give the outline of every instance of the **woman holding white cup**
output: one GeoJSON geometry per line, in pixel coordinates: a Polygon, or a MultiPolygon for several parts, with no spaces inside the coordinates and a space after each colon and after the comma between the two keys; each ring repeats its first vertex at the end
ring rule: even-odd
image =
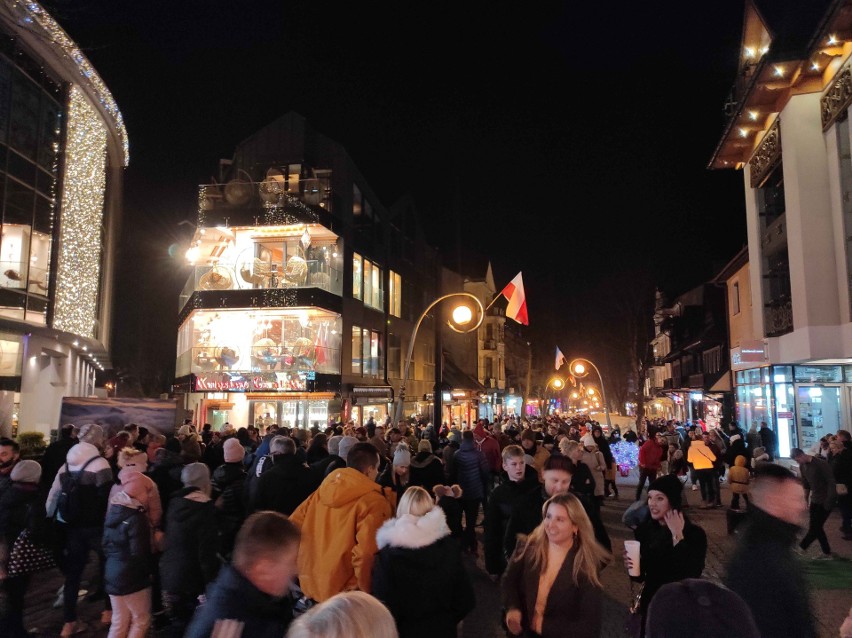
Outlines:
{"type": "Polygon", "coordinates": [[[707,547],[706,535],[703,529],[691,523],[680,510],[682,499],[682,485],[674,475],[666,475],[652,482],[648,490],[648,504],[651,517],[639,525],[634,532],[636,541],[640,544],[638,566],[630,555],[636,550],[625,545],[624,561],[632,580],[644,583],[639,606],[642,619],[641,636],[644,636],[645,619],[650,602],[657,590],[665,584],[689,578],[700,578],[704,567],[707,547]]]}

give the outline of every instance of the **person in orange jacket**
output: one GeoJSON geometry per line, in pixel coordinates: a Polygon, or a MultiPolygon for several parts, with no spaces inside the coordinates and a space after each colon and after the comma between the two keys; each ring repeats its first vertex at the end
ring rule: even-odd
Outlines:
{"type": "Polygon", "coordinates": [[[376,481],[380,460],[379,452],[371,443],[362,442],[353,446],[347,455],[347,467],[332,471],[324,480],[318,489],[293,512],[290,520],[300,527],[302,536],[298,557],[299,584],[305,596],[314,601],[322,602],[341,592],[358,589],[367,593],[371,593],[371,573],[377,549],[376,534],[381,525],[392,516],[396,505],[394,496],[390,490],[385,491],[376,481]]]}

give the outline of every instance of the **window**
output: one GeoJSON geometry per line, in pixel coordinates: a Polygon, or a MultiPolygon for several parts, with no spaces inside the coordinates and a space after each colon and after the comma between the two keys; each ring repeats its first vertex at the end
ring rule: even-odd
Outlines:
{"type": "Polygon", "coordinates": [[[378,310],[383,310],[383,292],[382,269],[372,262],[357,255],[356,256],[357,267],[353,269],[353,298],[362,299],[367,306],[374,308],[378,310]]]}
{"type": "Polygon", "coordinates": [[[717,346],[703,353],[703,371],[708,374],[715,374],[719,372],[721,368],[721,347],[717,346]]]}
{"type": "Polygon", "coordinates": [[[367,304],[377,309],[383,309],[383,300],[382,271],[374,263],[372,270],[372,284],[371,288],[372,294],[372,301],[367,304]]]}
{"type": "Polygon", "coordinates": [[[360,190],[357,185],[353,184],[353,216],[360,217],[362,213],[362,195],[360,190]]]}
{"type": "Polygon", "coordinates": [[[351,357],[352,367],[351,369],[352,373],[360,375],[362,372],[362,329],[357,326],[352,326],[352,353],[351,357]]]}
{"type": "Polygon", "coordinates": [[[357,253],[353,253],[353,298],[361,300],[363,299],[362,284],[362,263],[363,261],[361,256],[357,253]]]}
{"type": "Polygon", "coordinates": [[[401,303],[401,276],[393,271],[390,271],[389,280],[389,310],[390,314],[397,317],[401,317],[402,304],[401,303]]]}
{"type": "Polygon", "coordinates": [[[365,259],[363,263],[363,301],[368,305],[372,305],[373,285],[373,278],[372,276],[374,268],[373,263],[365,259]]]}
{"type": "Polygon", "coordinates": [[[732,314],[736,315],[740,313],[740,295],[739,282],[734,282],[732,288],[732,295],[731,300],[732,314]]]}

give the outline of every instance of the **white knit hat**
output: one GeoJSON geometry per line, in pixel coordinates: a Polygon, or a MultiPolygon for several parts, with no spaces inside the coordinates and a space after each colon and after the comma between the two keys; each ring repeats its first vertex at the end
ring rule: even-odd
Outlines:
{"type": "Polygon", "coordinates": [[[409,451],[404,445],[399,445],[394,452],[392,466],[410,466],[411,460],[411,456],[409,451]]]}

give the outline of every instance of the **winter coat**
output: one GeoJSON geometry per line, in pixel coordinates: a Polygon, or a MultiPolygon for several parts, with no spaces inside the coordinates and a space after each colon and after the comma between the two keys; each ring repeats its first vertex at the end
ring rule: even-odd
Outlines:
{"type": "Polygon", "coordinates": [[[475,602],[473,587],[462,562],[460,548],[457,542],[449,537],[450,532],[442,508],[436,507],[422,517],[407,515],[386,521],[376,534],[379,551],[373,566],[372,593],[388,606],[396,622],[400,638],[455,638],[457,624],[474,608],[475,602]]]}
{"type": "MultiPolygon", "coordinates": [[[[108,461],[101,456],[98,448],[88,442],[79,442],[68,451],[66,458],[68,469],[72,472],[79,472],[87,462],[92,460],[78,478],[80,513],[73,527],[80,528],[103,527],[109,497],[109,493],[113,483],[113,473],[108,461]]],[[[64,464],[58,471],[48,494],[46,505],[46,515],[51,518],[56,512],[61,489],[61,477],[67,469],[64,464]]]]}
{"type": "Polygon", "coordinates": [[[725,461],[731,468],[735,466],[736,457],[740,456],[747,457],[748,453],[745,444],[741,438],[731,441],[725,455],[725,461]]]}
{"type": "Polygon", "coordinates": [[[645,582],[639,606],[644,617],[654,595],[663,585],[689,578],[700,578],[705,564],[707,548],[707,538],[703,529],[693,524],[687,518],[683,533],[683,538],[677,545],[673,546],[671,533],[667,526],[649,518],[638,526],[634,531],[635,539],[640,541],[640,565],[641,575],[635,579],[645,582]]]}
{"type": "Polygon", "coordinates": [[[604,493],[604,474],[607,466],[603,455],[599,450],[589,451],[584,448],[582,456],[582,462],[587,465],[595,479],[594,495],[597,497],[603,497],[604,493]]]}
{"type": "MultiPolygon", "coordinates": [[[[578,584],[574,584],[573,571],[576,549],[571,549],[559,570],[548,594],[542,621],[542,638],[596,638],[600,635],[602,620],[602,590],[591,583],[585,578],[581,577],[578,584]]],[[[531,563],[531,553],[519,547],[518,554],[511,560],[501,587],[504,608],[521,610],[522,617],[522,627],[529,632],[538,595],[540,571],[534,569],[531,563]]]]}
{"type": "Polygon", "coordinates": [[[163,449],[157,452],[155,461],[146,474],[153,480],[157,487],[160,496],[162,511],[166,511],[170,499],[173,493],[182,488],[182,483],[180,478],[183,467],[183,462],[178,454],[169,450],[163,449]]]}
{"type": "Polygon", "coordinates": [[[46,532],[46,523],[44,511],[44,505],[38,485],[29,483],[11,482],[7,488],[0,493],[0,546],[5,542],[7,549],[11,549],[13,543],[24,529],[28,530],[35,540],[39,540],[46,532]]]}
{"type": "Polygon", "coordinates": [[[647,441],[639,448],[638,461],[640,467],[653,471],[659,471],[663,460],[664,451],[662,446],[660,445],[652,438],[647,441]]]}
{"type": "Polygon", "coordinates": [[[490,470],[495,474],[500,474],[502,467],[502,459],[500,446],[496,439],[490,436],[486,436],[480,439],[475,439],[476,445],[485,456],[490,470]]]}
{"type": "Polygon", "coordinates": [[[828,510],[832,509],[835,503],[836,495],[836,485],[833,472],[827,461],[815,455],[808,463],[799,463],[799,475],[806,493],[809,493],[809,503],[819,505],[828,510]]]}
{"type": "Polygon", "coordinates": [[[716,456],[702,440],[696,439],[691,442],[688,452],[687,461],[696,471],[713,469],[716,461],[716,456]]]}
{"type": "Polygon", "coordinates": [[[317,486],[314,482],[314,476],[310,469],[300,462],[294,454],[279,455],[269,470],[262,473],[257,482],[257,490],[251,505],[252,511],[265,510],[273,510],[289,516],[314,490],[317,486]]]}
{"type": "Polygon", "coordinates": [[[838,454],[833,456],[831,460],[831,464],[836,484],[844,484],[847,488],[847,498],[849,488],[852,487],[852,448],[847,446],[838,454]]]}
{"type": "Polygon", "coordinates": [[[112,487],[109,495],[110,501],[119,493],[123,491],[140,503],[146,514],[152,531],[161,527],[163,511],[159,494],[156,484],[147,476],[141,473],[138,468],[131,466],[121,470],[118,475],[119,482],[112,487]]]}
{"type": "Polygon", "coordinates": [[[107,595],[122,596],[138,592],[151,586],[151,529],[146,515],[141,503],[121,491],[112,499],[105,519],[102,543],[104,554],[104,585],[107,595]]]}
{"type": "Polygon", "coordinates": [[[246,515],[246,506],[243,487],[246,473],[241,461],[232,463],[226,463],[220,466],[214,471],[211,479],[212,487],[212,496],[217,515],[219,534],[219,551],[224,557],[229,557],[238,531],[246,515]]]}
{"type": "Polygon", "coordinates": [[[39,462],[42,468],[40,484],[45,494],[49,491],[51,484],[55,477],[60,467],[64,465],[69,450],[77,443],[77,439],[70,438],[61,438],[54,442],[49,444],[39,462]]]}
{"type": "Polygon", "coordinates": [[[743,454],[736,457],[733,467],[729,468],[728,479],[732,493],[737,494],[747,494],[750,480],[750,473],[746,464],[746,458],[743,454]]]}
{"type": "Polygon", "coordinates": [[[596,488],[597,484],[602,478],[596,479],[587,465],[581,461],[575,464],[575,470],[570,485],[570,491],[578,495],[582,495],[589,498],[594,496],[597,490],[596,488]]]}
{"type": "Polygon", "coordinates": [[[209,497],[196,487],[186,487],[174,494],[170,502],[166,518],[164,548],[160,561],[160,575],[162,590],[167,592],[184,594],[191,599],[203,593],[205,587],[215,577],[220,565],[217,555],[217,539],[216,516],[213,504],[209,497]]]}
{"type": "Polygon", "coordinates": [[[302,536],[298,558],[298,569],[301,589],[309,597],[321,602],[340,592],[356,588],[369,593],[371,589],[371,571],[376,550],[376,531],[395,511],[395,499],[367,476],[352,468],[344,468],[331,473],[315,492],[294,511],[289,519],[301,528],[302,536]]]}
{"type": "Polygon", "coordinates": [[[742,597],[748,606],[763,637],[792,636],[799,638],[816,638],[816,632],[811,611],[808,588],[802,569],[802,564],[794,555],[793,549],[799,530],[797,526],[773,517],[757,507],[751,506],[737,545],[730,559],[724,584],[742,597]]]}
{"type": "Polygon", "coordinates": [[[525,450],[526,454],[532,457],[532,465],[536,472],[540,482],[543,482],[543,471],[544,465],[549,457],[550,454],[544,446],[537,442],[532,450],[525,450]]]}
{"type": "Polygon", "coordinates": [[[244,576],[229,564],[222,568],[216,580],[206,589],[206,603],[197,609],[190,624],[184,634],[184,638],[207,638],[211,636],[218,620],[231,620],[240,623],[238,631],[232,635],[247,638],[283,638],[293,618],[291,599],[286,596],[282,598],[275,598],[259,590],[244,576]]]}
{"type": "Polygon", "coordinates": [[[485,511],[484,530],[484,553],[486,568],[489,574],[497,575],[502,574],[506,567],[508,557],[513,553],[517,537],[507,535],[509,522],[516,508],[536,495],[542,489],[537,474],[532,467],[527,465],[524,478],[516,482],[509,480],[505,473],[503,482],[490,493],[485,511]]]}
{"type": "Polygon", "coordinates": [[[751,429],[746,433],[746,437],[747,447],[748,451],[753,453],[754,448],[763,447],[763,440],[759,431],[755,428],[756,429],[751,429]]]}
{"type": "Polygon", "coordinates": [[[444,480],[444,466],[440,459],[434,454],[427,452],[420,452],[411,460],[410,469],[410,484],[423,487],[431,495],[435,485],[442,484],[444,480]]]}
{"type": "Polygon", "coordinates": [[[451,483],[459,484],[463,491],[463,499],[483,500],[485,494],[485,486],[491,475],[485,456],[476,446],[475,442],[471,440],[464,440],[452,458],[452,475],[450,479],[451,483]]]}
{"type": "Polygon", "coordinates": [[[762,447],[764,447],[766,452],[769,456],[769,461],[773,461],[777,453],[777,439],[775,433],[768,427],[763,427],[758,431],[762,441],[762,447]]]}

